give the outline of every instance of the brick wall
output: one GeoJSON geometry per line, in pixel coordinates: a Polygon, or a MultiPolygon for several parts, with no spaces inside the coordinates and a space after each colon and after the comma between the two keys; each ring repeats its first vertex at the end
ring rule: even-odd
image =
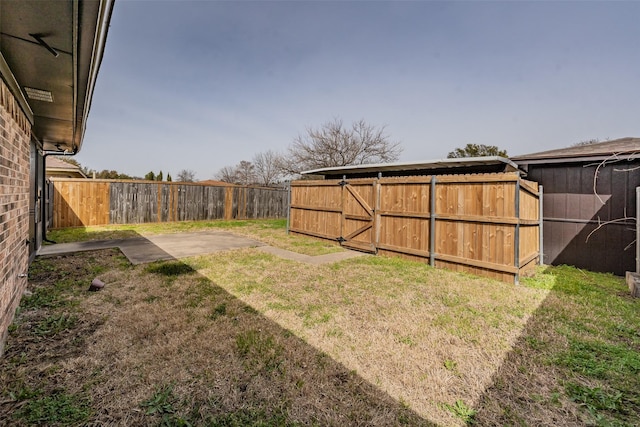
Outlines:
{"type": "Polygon", "coordinates": [[[28,271],[28,247],[26,243],[29,237],[29,208],[30,134],[30,125],[15,99],[2,80],[0,78],[0,356],[3,351],[8,329],[27,283],[26,277],[20,277],[28,271]]]}

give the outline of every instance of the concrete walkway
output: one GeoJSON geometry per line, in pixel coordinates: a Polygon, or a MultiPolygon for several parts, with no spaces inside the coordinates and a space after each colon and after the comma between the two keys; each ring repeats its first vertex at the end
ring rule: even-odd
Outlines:
{"type": "Polygon", "coordinates": [[[320,256],[309,256],[265,245],[264,243],[228,232],[205,231],[202,232],[179,233],[130,238],[126,239],[93,241],[57,244],[43,246],[38,252],[38,256],[47,256],[72,253],[82,251],[116,248],[120,249],[132,264],[140,264],[163,260],[171,260],[217,252],[227,250],[252,247],[279,257],[305,263],[317,265],[336,262],[341,260],[366,255],[360,252],[350,251],[339,252],[320,256]]]}
{"type": "Polygon", "coordinates": [[[328,264],[351,258],[363,256],[368,255],[361,252],[347,250],[343,252],[339,252],[316,256],[312,256],[301,254],[286,250],[270,246],[265,245],[258,247],[258,250],[277,256],[282,258],[315,265],[328,264]]]}

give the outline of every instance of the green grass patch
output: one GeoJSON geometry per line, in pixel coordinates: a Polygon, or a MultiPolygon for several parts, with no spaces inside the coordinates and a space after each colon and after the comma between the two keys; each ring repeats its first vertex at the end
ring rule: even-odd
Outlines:
{"type": "Polygon", "coordinates": [[[443,364],[444,368],[449,371],[455,373],[457,373],[458,369],[458,366],[456,361],[450,359],[446,359],[443,364]]]}
{"type": "Polygon", "coordinates": [[[77,316],[66,313],[56,313],[45,318],[36,324],[33,330],[33,334],[41,336],[51,336],[56,335],[66,330],[71,329],[75,326],[78,320],[77,316]]]}
{"type": "Polygon", "coordinates": [[[640,375],[640,352],[636,349],[621,345],[610,344],[600,341],[574,340],[570,341],[568,350],[560,353],[556,359],[556,363],[569,369],[573,372],[588,378],[613,380],[617,382],[625,382],[629,376],[636,377],[640,375]]]}
{"type": "Polygon", "coordinates": [[[455,416],[461,420],[466,424],[473,424],[476,411],[472,408],[468,406],[463,400],[458,400],[452,405],[445,403],[442,405],[455,416]]]}
{"type": "Polygon", "coordinates": [[[212,311],[209,317],[213,320],[217,319],[218,318],[227,314],[227,304],[225,303],[221,303],[216,306],[212,311]]]}
{"type": "Polygon", "coordinates": [[[552,408],[575,407],[581,418],[581,423],[603,426],[635,425],[640,417],[640,316],[640,300],[630,297],[624,279],[609,274],[595,273],[567,266],[541,268],[536,276],[521,281],[526,288],[550,290],[548,296],[529,321],[527,331],[513,351],[513,362],[507,360],[502,377],[497,379],[497,383],[510,383],[510,389],[538,397],[535,405],[521,405],[511,395],[489,394],[487,400],[506,400],[498,404],[509,408],[509,414],[501,418],[483,419],[481,423],[517,423],[530,417],[541,417],[552,408]],[[545,381],[529,379],[533,372],[540,376],[548,375],[545,381]]]}
{"type": "Polygon", "coordinates": [[[34,399],[27,400],[23,407],[15,414],[15,418],[31,425],[78,425],[88,420],[91,414],[90,405],[89,401],[81,396],[68,394],[64,392],[59,391],[52,394],[34,399]]]}
{"type": "Polygon", "coordinates": [[[107,225],[103,226],[73,227],[53,230],[48,233],[48,238],[58,243],[64,243],[97,240],[110,240],[131,238],[146,234],[161,234],[185,232],[202,231],[213,229],[233,229],[254,228],[258,230],[286,230],[286,220],[235,220],[231,221],[221,220],[213,220],[211,221],[187,221],[158,223],[136,224],[107,225]]]}
{"type": "Polygon", "coordinates": [[[41,287],[43,288],[36,288],[31,294],[26,296],[22,299],[20,304],[21,308],[27,310],[31,309],[50,308],[60,306],[65,301],[60,292],[56,292],[55,289],[41,287]]]}
{"type": "Polygon", "coordinates": [[[185,293],[185,303],[187,307],[198,307],[204,304],[209,304],[216,301],[224,292],[223,290],[206,278],[198,277],[189,283],[189,285],[185,293]]]}
{"type": "Polygon", "coordinates": [[[166,414],[172,414],[176,412],[175,405],[178,399],[176,397],[173,392],[174,386],[175,385],[171,384],[157,388],[153,395],[148,399],[141,403],[141,407],[144,408],[146,415],[153,415],[157,414],[161,415],[166,414]]]}
{"type": "Polygon", "coordinates": [[[281,372],[281,368],[283,363],[282,356],[284,348],[278,344],[273,336],[259,330],[252,329],[238,334],[236,338],[236,345],[238,353],[244,358],[247,366],[268,372],[278,371],[281,372]]]}
{"type": "Polygon", "coordinates": [[[113,225],[69,228],[53,230],[48,234],[48,238],[59,243],[79,242],[83,241],[123,239],[148,235],[203,231],[209,230],[226,231],[252,238],[273,246],[308,255],[322,255],[344,250],[336,242],[314,239],[307,236],[287,234],[286,229],[286,220],[282,219],[275,220],[235,220],[191,221],[156,223],[140,224],[113,225]]]}
{"type": "Polygon", "coordinates": [[[156,274],[169,277],[175,277],[188,274],[192,274],[196,271],[190,266],[181,262],[156,262],[151,264],[146,267],[146,271],[150,273],[156,274]]]}
{"type": "Polygon", "coordinates": [[[213,427],[239,427],[243,426],[264,427],[296,427],[303,424],[290,421],[287,414],[284,409],[279,409],[268,411],[262,408],[244,408],[233,412],[212,416],[207,419],[207,425],[213,427]]]}
{"type": "Polygon", "coordinates": [[[618,391],[612,391],[608,392],[599,387],[590,387],[573,383],[567,383],[565,387],[568,395],[571,399],[586,407],[591,414],[595,416],[599,410],[614,411],[619,411],[622,407],[622,393],[618,391]]]}

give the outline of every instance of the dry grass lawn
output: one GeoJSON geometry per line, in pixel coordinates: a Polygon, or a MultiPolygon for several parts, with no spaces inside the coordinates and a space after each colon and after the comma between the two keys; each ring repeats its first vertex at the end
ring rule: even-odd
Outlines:
{"type": "MultiPolygon", "coordinates": [[[[640,374],[640,357],[633,358],[640,345],[640,328],[628,321],[640,313],[638,302],[624,298],[619,279],[574,286],[595,286],[622,302],[589,309],[598,315],[575,329],[575,312],[584,310],[589,301],[555,290],[557,278],[567,274],[560,269],[519,286],[433,269],[423,264],[400,259],[366,256],[329,265],[315,266],[284,260],[251,248],[143,266],[131,266],[116,249],[37,259],[30,272],[30,295],[24,299],[11,332],[4,359],[0,363],[0,418],[13,424],[80,425],[210,425],[214,426],[347,425],[461,425],[474,422],[480,425],[631,425],[640,413],[636,379],[621,378],[619,384],[581,372],[574,372],[574,330],[585,334],[599,326],[606,309],[618,317],[616,331],[627,334],[620,348],[628,351],[620,370],[640,374]],[[611,397],[615,388],[626,395],[602,409],[593,403],[593,393],[611,397]],[[108,283],[103,291],[90,293],[85,290],[95,276],[108,283]]],[[[272,229],[272,244],[281,240],[272,229]]],[[[313,244],[299,243],[298,247],[313,248],[313,244]]]]}
{"type": "Polygon", "coordinates": [[[532,312],[546,295],[545,291],[521,288],[433,269],[422,264],[396,259],[369,257],[345,261],[328,267],[299,264],[246,250],[219,256],[191,259],[186,262],[204,276],[211,279],[235,297],[256,309],[266,317],[357,373],[363,378],[430,421],[450,425],[458,421],[444,405],[461,400],[471,408],[477,402],[532,312]]]}

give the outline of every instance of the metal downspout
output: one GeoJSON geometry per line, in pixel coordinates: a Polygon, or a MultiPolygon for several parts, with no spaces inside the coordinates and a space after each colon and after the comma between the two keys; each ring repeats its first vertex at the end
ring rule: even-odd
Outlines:
{"type": "MultiPolygon", "coordinates": [[[[42,179],[41,184],[44,192],[47,187],[46,184],[46,159],[49,155],[66,156],[72,156],[77,153],[77,149],[73,148],[75,149],[71,152],[66,151],[42,151],[43,163],[43,168],[42,179]]],[[[47,239],[47,219],[46,204],[41,201],[40,206],[42,222],[42,238],[43,242],[55,244],[57,242],[47,239]]]]}

